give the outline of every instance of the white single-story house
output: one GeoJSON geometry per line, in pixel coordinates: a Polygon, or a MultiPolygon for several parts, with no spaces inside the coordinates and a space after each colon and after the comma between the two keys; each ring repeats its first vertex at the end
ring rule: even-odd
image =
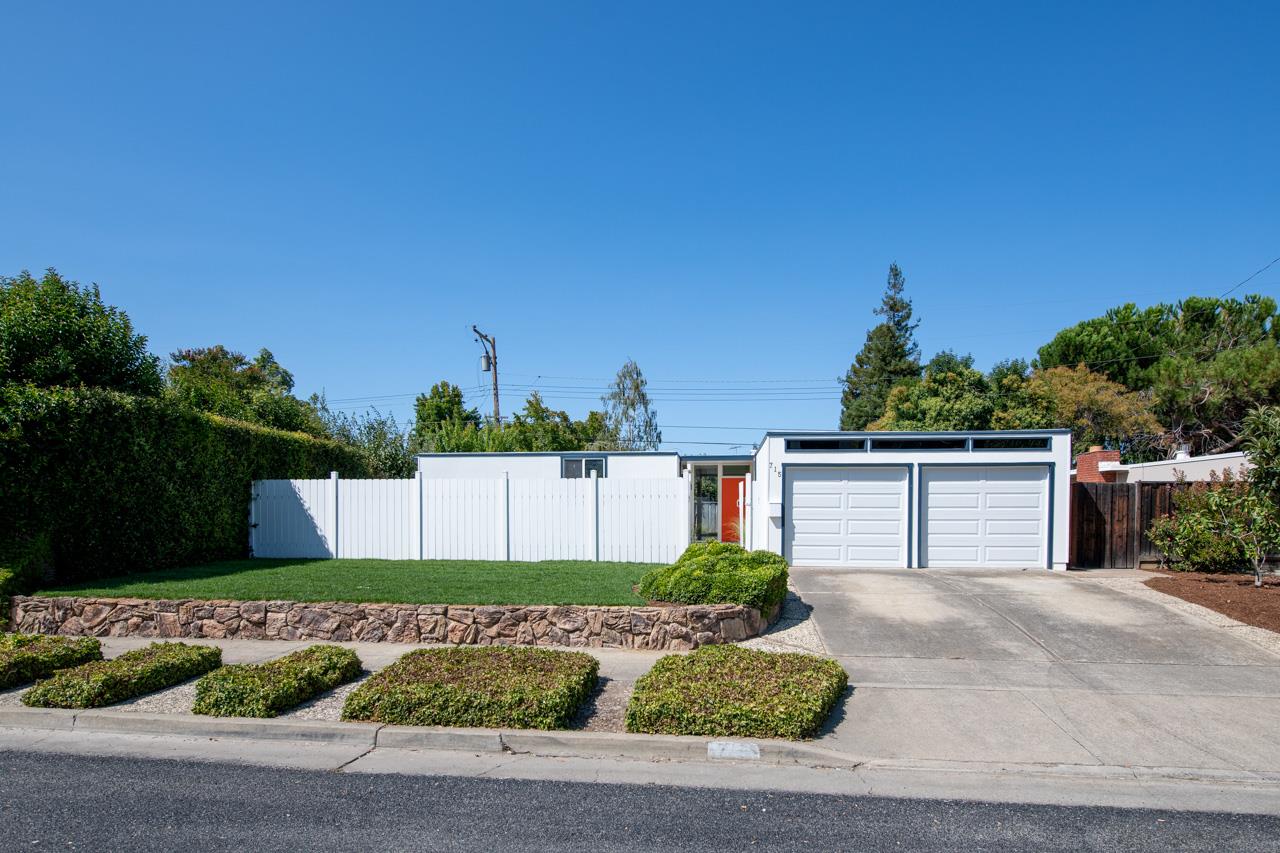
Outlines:
{"type": "Polygon", "coordinates": [[[1233,477],[1252,467],[1244,451],[1193,456],[1184,449],[1176,452],[1170,459],[1139,463],[1121,463],[1118,452],[1092,448],[1077,459],[1077,469],[1073,469],[1072,476],[1081,482],[1136,483],[1171,483],[1183,478],[1189,482],[1203,482],[1230,472],[1233,477]]]}
{"type": "Polygon", "coordinates": [[[502,478],[511,480],[596,478],[609,480],[686,478],[689,483],[689,538],[740,541],[746,547],[780,552],[794,565],[841,567],[987,567],[1067,569],[1071,441],[1070,430],[1021,430],[1015,431],[895,432],[778,431],[765,433],[753,454],[714,456],[683,455],[667,452],[604,452],[421,454],[417,466],[423,480],[502,478]]]}

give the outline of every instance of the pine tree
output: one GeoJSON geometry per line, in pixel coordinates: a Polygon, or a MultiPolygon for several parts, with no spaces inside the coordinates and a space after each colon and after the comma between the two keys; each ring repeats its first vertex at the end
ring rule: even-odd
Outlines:
{"type": "Polygon", "coordinates": [[[657,450],[661,442],[661,433],[658,428],[656,411],[651,406],[645,388],[647,383],[638,365],[629,359],[618,372],[609,394],[601,398],[605,408],[604,414],[606,441],[621,450],[657,450]]]}
{"type": "Polygon", "coordinates": [[[914,332],[919,322],[912,322],[912,303],[903,296],[905,280],[898,265],[890,264],[885,292],[880,306],[874,312],[885,319],[869,331],[865,343],[844,378],[840,427],[844,430],[862,430],[883,415],[888,394],[895,386],[920,377],[919,348],[914,339],[914,332]]]}

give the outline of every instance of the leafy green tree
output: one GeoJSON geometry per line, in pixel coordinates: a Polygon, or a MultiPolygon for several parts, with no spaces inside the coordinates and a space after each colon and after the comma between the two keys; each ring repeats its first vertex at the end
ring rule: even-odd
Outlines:
{"type": "Polygon", "coordinates": [[[1249,472],[1249,482],[1262,494],[1268,498],[1276,509],[1276,515],[1280,518],[1280,405],[1255,408],[1245,419],[1243,447],[1252,466],[1249,472]]]}
{"type": "Polygon", "coordinates": [[[446,381],[441,381],[432,386],[428,394],[420,394],[415,402],[414,438],[420,442],[425,441],[429,433],[446,423],[455,423],[463,426],[470,425],[478,427],[482,421],[478,409],[466,407],[463,391],[458,387],[446,381]]]}
{"type": "Polygon", "coordinates": [[[935,431],[989,429],[995,409],[996,397],[985,375],[973,368],[973,356],[959,356],[950,351],[941,352],[925,366],[923,379],[894,387],[889,393],[883,416],[868,426],[874,430],[935,431]]]}
{"type": "Polygon", "coordinates": [[[146,350],[146,337],[136,334],[126,313],[103,303],[97,284],[86,287],[62,278],[52,267],[38,280],[25,270],[14,277],[0,277],[0,384],[103,388],[146,396],[158,396],[162,386],[159,359],[146,350]]]}
{"type": "Polygon", "coordinates": [[[647,383],[638,365],[632,360],[628,360],[619,370],[609,393],[601,398],[604,408],[604,435],[602,441],[622,450],[657,450],[661,443],[661,433],[657,424],[657,415],[650,402],[646,389],[647,383]]]}
{"type": "Polygon", "coordinates": [[[433,429],[423,433],[423,442],[414,448],[426,452],[551,452],[593,449],[604,449],[600,437],[604,429],[604,418],[600,412],[591,412],[585,420],[575,422],[566,412],[548,407],[536,391],[531,393],[522,410],[516,412],[507,424],[478,423],[467,419],[447,418],[437,423],[433,429]]]}
{"type": "Polygon", "coordinates": [[[1146,458],[1151,445],[1164,430],[1154,414],[1149,396],[1130,391],[1125,387],[1083,367],[1056,367],[1033,372],[1017,388],[1008,376],[1003,380],[1010,390],[998,401],[992,423],[993,429],[1071,428],[1073,435],[1073,452],[1078,453],[1097,445],[1121,449],[1124,458],[1131,460],[1146,458]]]}
{"type": "Polygon", "coordinates": [[[1038,366],[1042,368],[1084,366],[1153,399],[1153,412],[1166,428],[1161,443],[1167,446],[1188,443],[1196,453],[1225,452],[1241,446],[1244,416],[1255,407],[1280,401],[1280,318],[1273,298],[1250,294],[1242,299],[1191,297],[1175,305],[1161,304],[1141,310],[1130,303],[1064,330],[1039,350],[1038,366]]]}
{"type": "Polygon", "coordinates": [[[885,319],[867,333],[866,340],[843,379],[842,407],[839,427],[844,430],[862,430],[884,415],[890,393],[895,387],[920,378],[919,349],[913,334],[919,323],[912,321],[913,305],[904,295],[905,279],[896,263],[890,265],[885,292],[881,304],[873,313],[885,319]]]}
{"type": "Polygon", "coordinates": [[[229,350],[224,345],[181,350],[172,354],[165,392],[171,397],[195,409],[266,426],[318,436],[328,436],[328,431],[316,405],[296,398],[290,393],[293,386],[292,375],[279,364],[269,350],[262,349],[252,362],[241,353],[229,350]]]}
{"type": "Polygon", "coordinates": [[[416,467],[410,447],[409,432],[401,427],[393,415],[380,413],[376,409],[369,413],[351,414],[329,410],[322,397],[313,397],[311,403],[316,406],[330,438],[360,450],[367,460],[372,476],[378,478],[408,478],[413,476],[416,467]]]}

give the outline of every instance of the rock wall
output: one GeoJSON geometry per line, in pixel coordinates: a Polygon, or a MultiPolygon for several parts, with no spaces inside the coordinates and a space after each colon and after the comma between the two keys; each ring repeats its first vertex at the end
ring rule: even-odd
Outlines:
{"type": "Polygon", "coordinates": [[[163,638],[257,639],[595,647],[676,650],[742,640],[759,634],[768,623],[755,608],[737,605],[646,607],[407,605],[399,604],[301,603],[287,601],[159,600],[66,597],[48,598],[17,596],[13,598],[11,631],[82,636],[129,636],[163,638]]]}

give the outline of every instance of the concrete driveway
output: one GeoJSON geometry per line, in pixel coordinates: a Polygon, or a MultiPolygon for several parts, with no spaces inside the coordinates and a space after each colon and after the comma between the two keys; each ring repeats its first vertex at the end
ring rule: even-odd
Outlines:
{"type": "Polygon", "coordinates": [[[1280,655],[1219,624],[1188,612],[1136,583],[1142,573],[1067,574],[1047,572],[910,570],[842,571],[795,568],[791,576],[828,649],[846,667],[855,689],[825,743],[867,758],[946,762],[1055,764],[1194,769],[1202,773],[1280,774],[1280,740],[1273,731],[1280,700],[1280,655]]]}

